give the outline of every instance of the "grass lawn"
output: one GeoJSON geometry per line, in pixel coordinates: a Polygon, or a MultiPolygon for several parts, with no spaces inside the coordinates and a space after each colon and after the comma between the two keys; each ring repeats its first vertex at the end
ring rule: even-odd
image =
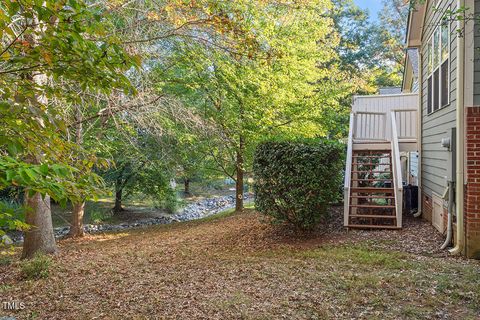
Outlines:
{"type": "Polygon", "coordinates": [[[19,264],[16,260],[9,266],[0,266],[0,295],[3,300],[24,301],[26,309],[10,313],[20,319],[228,319],[478,319],[480,315],[480,264],[476,261],[448,257],[437,249],[442,240],[427,223],[418,220],[407,222],[406,229],[399,231],[345,231],[336,224],[307,236],[296,236],[286,229],[261,222],[262,218],[251,209],[241,214],[223,214],[218,218],[167,225],[121,233],[90,236],[81,240],[60,241],[60,254],[56,257],[49,278],[35,281],[22,280],[19,273],[19,264]]]}

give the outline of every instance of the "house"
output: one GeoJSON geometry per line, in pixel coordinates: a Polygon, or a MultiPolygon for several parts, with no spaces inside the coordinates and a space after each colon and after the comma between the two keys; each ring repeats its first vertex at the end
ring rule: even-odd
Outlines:
{"type": "Polygon", "coordinates": [[[418,196],[419,204],[415,216],[422,217],[431,222],[439,232],[446,236],[444,247],[454,246],[450,252],[480,259],[480,52],[476,49],[480,44],[480,1],[468,0],[428,0],[416,2],[409,14],[406,41],[407,45],[402,93],[373,96],[354,96],[351,116],[345,182],[345,212],[344,225],[350,228],[402,228],[402,214],[410,214],[416,210],[411,204],[412,195],[418,196]]]}
{"type": "Polygon", "coordinates": [[[383,88],[379,88],[379,90],[378,94],[381,95],[385,95],[398,94],[402,93],[402,88],[400,87],[381,87],[383,88]]]}

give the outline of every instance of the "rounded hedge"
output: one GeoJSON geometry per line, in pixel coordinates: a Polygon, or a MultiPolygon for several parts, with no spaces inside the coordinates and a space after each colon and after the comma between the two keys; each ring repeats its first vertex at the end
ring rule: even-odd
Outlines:
{"type": "Polygon", "coordinates": [[[255,154],[253,167],[255,182],[254,186],[255,196],[255,206],[258,211],[273,218],[273,221],[281,223],[285,222],[304,230],[313,228],[328,216],[328,206],[332,203],[339,200],[339,191],[342,181],[344,146],[340,143],[328,141],[302,142],[264,142],[257,147],[255,154]]]}

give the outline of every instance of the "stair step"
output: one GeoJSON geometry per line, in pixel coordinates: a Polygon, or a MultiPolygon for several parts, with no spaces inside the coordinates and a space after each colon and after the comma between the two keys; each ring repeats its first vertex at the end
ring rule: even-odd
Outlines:
{"type": "Polygon", "coordinates": [[[372,182],[383,181],[393,181],[393,179],[352,179],[352,181],[368,181],[372,182]]]}
{"type": "Polygon", "coordinates": [[[384,188],[366,187],[355,187],[351,188],[351,191],[356,193],[360,192],[369,193],[367,192],[376,193],[394,193],[394,188],[384,188]]]}
{"type": "Polygon", "coordinates": [[[377,142],[362,141],[356,140],[354,138],[353,145],[353,151],[364,151],[362,152],[371,151],[382,152],[386,150],[391,150],[389,149],[391,146],[391,141],[377,142]]]}
{"type": "Polygon", "coordinates": [[[371,158],[375,159],[384,158],[391,158],[391,156],[390,154],[386,155],[364,155],[354,154],[353,157],[356,158],[371,158]]]}
{"type": "Polygon", "coordinates": [[[392,219],[396,219],[396,216],[391,215],[393,216],[383,215],[385,216],[379,215],[370,215],[354,214],[356,215],[351,215],[348,217],[355,218],[379,218],[392,219]]]}
{"type": "MultiPolygon", "coordinates": [[[[386,139],[385,140],[381,139],[367,140],[369,139],[364,139],[360,140],[356,140],[359,141],[362,143],[369,144],[383,144],[390,143],[390,141],[386,139]]],[[[381,149],[384,150],[386,149],[381,149]]]]}
{"type": "Polygon", "coordinates": [[[375,147],[379,149],[355,149],[353,150],[353,154],[365,154],[369,155],[376,154],[391,154],[391,150],[378,148],[378,146],[375,147]]]}
{"type": "Polygon", "coordinates": [[[352,195],[349,197],[353,198],[357,198],[374,199],[395,199],[395,197],[394,196],[390,196],[372,195],[352,195]]]}
{"type": "Polygon", "coordinates": [[[356,165],[371,166],[391,166],[391,163],[361,163],[353,162],[352,165],[356,165]]]}
{"type": "Polygon", "coordinates": [[[350,224],[346,227],[351,228],[355,228],[372,229],[400,229],[400,228],[396,226],[386,225],[360,225],[350,224]]]}
{"type": "Polygon", "coordinates": [[[375,171],[371,170],[357,171],[356,172],[355,170],[350,172],[355,173],[372,173],[372,174],[376,173],[383,174],[391,174],[394,172],[388,171],[375,171]]]}
{"type": "Polygon", "coordinates": [[[363,208],[380,209],[394,209],[397,207],[394,205],[358,205],[350,204],[350,207],[363,208]]]}

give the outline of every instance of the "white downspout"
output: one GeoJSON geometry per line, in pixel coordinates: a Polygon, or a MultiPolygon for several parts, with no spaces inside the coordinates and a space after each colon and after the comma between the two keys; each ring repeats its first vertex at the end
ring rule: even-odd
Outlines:
{"type": "Polygon", "coordinates": [[[453,203],[454,197],[453,187],[454,183],[450,181],[448,183],[448,215],[447,230],[447,234],[446,239],[442,246],[441,245],[441,250],[443,250],[449,246],[451,242],[452,238],[453,230],[452,226],[453,214],[453,207],[454,201],[453,203]]]}
{"type": "MultiPolygon", "coordinates": [[[[456,191],[455,203],[456,211],[456,225],[457,231],[454,248],[450,250],[450,253],[455,254],[462,254],[464,247],[464,165],[464,156],[465,152],[464,141],[464,84],[465,58],[465,40],[464,35],[461,36],[457,33],[457,68],[456,72],[457,90],[456,115],[456,126],[457,130],[456,139],[456,191]]],[[[457,18],[457,30],[465,30],[465,20],[457,18]]],[[[457,10],[464,7],[464,0],[457,0],[457,10]]]]}
{"type": "Polygon", "coordinates": [[[418,100],[417,123],[417,139],[418,161],[417,177],[418,193],[417,197],[418,201],[418,211],[413,216],[417,218],[422,216],[422,190],[421,192],[422,185],[421,181],[422,175],[421,176],[422,168],[422,110],[423,82],[423,62],[422,64],[423,55],[420,46],[418,49],[419,64],[418,67],[418,100]]]}

